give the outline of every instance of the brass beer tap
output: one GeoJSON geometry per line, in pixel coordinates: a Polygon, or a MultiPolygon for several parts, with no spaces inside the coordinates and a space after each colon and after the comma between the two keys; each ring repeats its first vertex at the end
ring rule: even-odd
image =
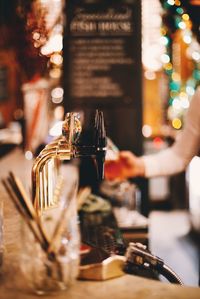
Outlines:
{"type": "Polygon", "coordinates": [[[70,160],[77,157],[90,156],[96,160],[97,173],[99,179],[102,179],[104,174],[104,164],[106,149],[106,135],[104,123],[104,119],[102,111],[96,110],[92,139],[92,143],[86,145],[80,142],[80,138],[82,131],[82,126],[79,113],[75,112],[68,112],[63,123],[62,130],[62,135],[45,146],[45,147],[40,153],[35,160],[32,169],[32,188],[33,192],[32,197],[33,203],[37,211],[40,211],[56,204],[56,196],[59,183],[59,168],[62,160],[70,160]]]}

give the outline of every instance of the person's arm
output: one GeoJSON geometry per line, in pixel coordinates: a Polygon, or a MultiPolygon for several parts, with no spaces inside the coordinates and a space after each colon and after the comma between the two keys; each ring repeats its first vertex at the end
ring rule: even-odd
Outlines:
{"type": "Polygon", "coordinates": [[[145,176],[148,177],[164,175],[171,175],[183,171],[187,166],[193,157],[198,154],[200,147],[200,88],[198,88],[193,98],[185,120],[185,126],[183,130],[178,137],[174,144],[169,148],[160,152],[160,153],[152,155],[142,157],[144,165],[145,171],[145,176]]]}
{"type": "Polygon", "coordinates": [[[187,115],[185,122],[185,126],[183,130],[178,137],[173,146],[164,150],[159,153],[145,156],[137,157],[129,151],[123,151],[119,153],[118,160],[114,161],[107,161],[105,168],[105,177],[108,179],[125,179],[130,177],[141,176],[149,177],[165,175],[171,175],[183,171],[186,167],[192,158],[199,152],[200,146],[200,86],[194,95],[189,109],[187,115]]]}

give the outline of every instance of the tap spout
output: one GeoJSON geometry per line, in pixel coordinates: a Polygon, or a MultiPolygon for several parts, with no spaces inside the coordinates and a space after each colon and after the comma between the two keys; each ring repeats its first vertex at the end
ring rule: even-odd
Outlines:
{"type": "Polygon", "coordinates": [[[49,201],[48,196],[50,189],[48,183],[52,178],[49,177],[57,175],[57,169],[59,164],[59,160],[71,160],[71,152],[63,139],[64,138],[59,138],[56,142],[54,141],[46,146],[35,160],[32,169],[32,197],[33,203],[36,209],[37,210],[44,206],[48,206],[49,201]],[[54,174],[50,169],[50,161],[53,165],[54,169],[54,174]]]}
{"type": "Polygon", "coordinates": [[[78,113],[73,112],[67,113],[67,117],[63,123],[62,131],[62,135],[50,143],[46,145],[35,160],[32,169],[32,195],[33,203],[37,211],[50,206],[53,204],[54,200],[50,200],[54,197],[55,182],[58,174],[58,168],[61,160],[69,160],[75,157],[79,157],[88,156],[92,157],[96,160],[96,164],[98,179],[101,180],[104,174],[104,164],[106,149],[106,136],[103,115],[102,111],[96,111],[92,142],[89,144],[80,143],[80,138],[82,127],[78,113]]]}

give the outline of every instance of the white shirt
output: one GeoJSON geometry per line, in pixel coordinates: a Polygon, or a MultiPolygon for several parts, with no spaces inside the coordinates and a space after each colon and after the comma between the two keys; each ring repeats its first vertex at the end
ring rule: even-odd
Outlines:
{"type": "Polygon", "coordinates": [[[143,158],[145,165],[145,176],[148,177],[167,175],[171,175],[180,172],[184,170],[194,156],[198,154],[200,149],[200,87],[198,87],[191,101],[185,121],[185,126],[183,130],[180,134],[177,139],[172,146],[164,150],[157,154],[144,156],[143,158]]]}

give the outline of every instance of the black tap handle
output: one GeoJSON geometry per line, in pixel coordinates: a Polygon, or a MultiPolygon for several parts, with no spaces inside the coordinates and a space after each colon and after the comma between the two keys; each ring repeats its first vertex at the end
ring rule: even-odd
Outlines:
{"type": "Polygon", "coordinates": [[[95,121],[95,146],[98,148],[102,149],[106,147],[107,138],[106,137],[106,132],[105,128],[103,112],[98,110],[96,110],[95,121]]]}
{"type": "Polygon", "coordinates": [[[96,163],[98,180],[102,180],[104,177],[104,166],[106,150],[106,142],[107,144],[106,132],[105,128],[103,112],[98,110],[96,110],[95,121],[95,137],[96,157],[96,163]]]}

